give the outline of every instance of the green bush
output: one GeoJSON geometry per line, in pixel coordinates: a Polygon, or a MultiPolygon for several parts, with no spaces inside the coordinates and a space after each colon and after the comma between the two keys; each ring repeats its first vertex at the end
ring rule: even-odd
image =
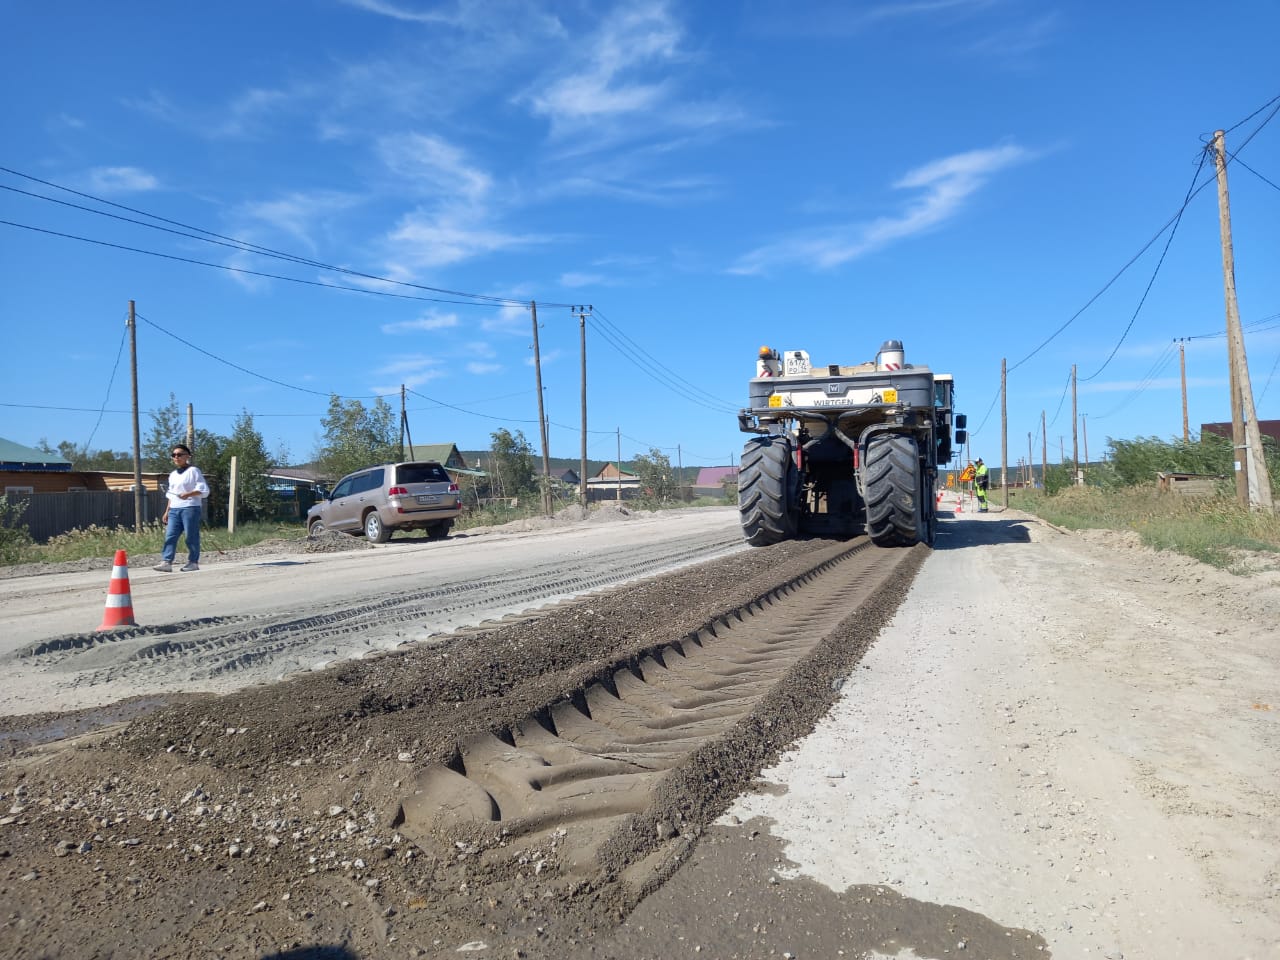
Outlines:
{"type": "Polygon", "coordinates": [[[26,510],[29,501],[12,501],[6,496],[0,494],[0,562],[9,563],[21,562],[32,546],[32,539],[28,529],[21,519],[26,510]]]}

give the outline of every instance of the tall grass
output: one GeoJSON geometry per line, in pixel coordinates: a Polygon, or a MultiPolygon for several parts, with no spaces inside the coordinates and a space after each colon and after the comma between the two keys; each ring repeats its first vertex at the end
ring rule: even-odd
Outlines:
{"type": "Polygon", "coordinates": [[[1017,506],[1067,529],[1101,529],[1130,530],[1139,533],[1143,543],[1153,548],[1180,553],[1233,572],[1244,572],[1241,551],[1280,554],[1280,516],[1247,509],[1230,497],[1192,497],[1157,490],[1153,485],[1121,487],[1106,490],[1092,487],[1072,487],[1049,497],[1038,491],[1018,491],[1017,506]]]}
{"type": "MultiPolygon", "coordinates": [[[[75,530],[53,537],[46,544],[25,543],[18,550],[5,554],[0,561],[7,564],[45,562],[56,562],[113,556],[116,550],[124,549],[131,555],[160,554],[164,539],[164,526],[158,523],[146,524],[139,533],[127,528],[110,528],[94,526],[75,530]]],[[[202,528],[201,537],[202,554],[207,555],[222,550],[254,545],[268,539],[295,538],[305,534],[300,525],[279,523],[251,523],[238,526],[234,536],[222,528],[202,528]]],[[[185,551],[185,541],[180,541],[179,552],[185,551]]]]}

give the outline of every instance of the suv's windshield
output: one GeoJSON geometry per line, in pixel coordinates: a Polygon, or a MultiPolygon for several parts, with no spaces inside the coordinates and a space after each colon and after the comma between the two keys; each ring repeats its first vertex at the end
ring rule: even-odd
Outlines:
{"type": "Polygon", "coordinates": [[[448,482],[450,478],[445,470],[438,464],[411,463],[399,465],[397,469],[397,483],[402,484],[437,482],[448,482]]]}

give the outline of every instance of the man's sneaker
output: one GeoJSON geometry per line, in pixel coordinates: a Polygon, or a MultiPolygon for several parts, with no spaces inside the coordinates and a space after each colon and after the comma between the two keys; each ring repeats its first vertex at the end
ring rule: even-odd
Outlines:
{"type": "Polygon", "coordinates": [[[172,563],[163,561],[157,564],[152,568],[156,571],[161,572],[172,572],[172,563]]]}
{"type": "Polygon", "coordinates": [[[199,571],[199,565],[195,562],[189,562],[180,568],[181,572],[199,571]]]}

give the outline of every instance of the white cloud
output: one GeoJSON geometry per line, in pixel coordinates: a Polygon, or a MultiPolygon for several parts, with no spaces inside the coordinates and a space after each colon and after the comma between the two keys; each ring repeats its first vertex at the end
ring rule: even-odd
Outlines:
{"type": "Polygon", "coordinates": [[[385,324],[381,326],[381,332],[392,335],[424,331],[436,331],[456,327],[459,323],[459,318],[456,313],[442,314],[432,310],[422,316],[413,320],[385,324]]]}
{"type": "Polygon", "coordinates": [[[683,98],[683,82],[677,68],[695,59],[681,47],[685,31],[662,0],[619,5],[603,20],[596,32],[575,45],[580,54],[515,98],[515,103],[526,104],[535,115],[547,118],[565,156],[572,156],[647,137],[664,130],[709,130],[742,122],[744,112],[730,104],[683,98]]]}
{"type": "Polygon", "coordinates": [[[494,314],[482,319],[480,323],[480,328],[486,332],[510,335],[531,335],[531,320],[529,308],[523,305],[508,305],[502,307],[494,314]]]}
{"type": "Polygon", "coordinates": [[[566,272],[560,276],[559,282],[562,287],[573,288],[604,285],[608,282],[604,275],[573,272],[566,272]]]}
{"type": "Polygon", "coordinates": [[[341,0],[341,2],[353,7],[401,21],[424,23],[452,23],[456,21],[457,13],[451,14],[438,10],[426,10],[408,9],[409,4],[395,3],[388,0],[341,0]]]}
{"type": "Polygon", "coordinates": [[[102,167],[91,170],[88,175],[88,183],[92,192],[111,194],[144,192],[159,189],[160,183],[154,175],[135,167],[125,166],[121,167],[102,167]]]}
{"type": "Polygon", "coordinates": [[[894,188],[919,191],[919,196],[894,216],[884,216],[869,222],[805,230],[758,248],[741,257],[729,272],[747,275],[764,273],[775,267],[794,264],[816,269],[830,269],[887,246],[896,241],[931,230],[957,215],[967,200],[998,172],[1029,159],[1031,153],[1018,146],[1006,145],[953,155],[924,165],[909,172],[893,184],[894,188]]]}
{"type": "Polygon", "coordinates": [[[399,261],[393,266],[411,269],[444,266],[492,253],[540,242],[535,236],[524,237],[477,225],[472,218],[449,211],[419,211],[404,215],[388,239],[399,261]]]}
{"type": "Polygon", "coordinates": [[[420,134],[402,134],[380,138],[377,144],[377,152],[386,167],[419,192],[475,203],[482,201],[491,193],[492,179],[486,171],[468,162],[465,154],[462,150],[438,137],[420,134]]]}
{"type": "Polygon", "coordinates": [[[272,231],[288,235],[304,243],[311,249],[316,248],[315,233],[329,222],[334,215],[350,208],[358,202],[358,198],[347,194],[329,191],[319,191],[311,193],[293,192],[272,200],[252,202],[241,205],[234,213],[234,218],[239,222],[237,235],[244,239],[253,239],[245,235],[265,227],[272,231]]]}
{"type": "Polygon", "coordinates": [[[410,389],[448,375],[441,359],[430,355],[418,354],[400,356],[390,361],[374,372],[377,376],[394,378],[394,384],[372,387],[371,392],[381,395],[398,393],[402,385],[410,389]]]}
{"type": "Polygon", "coordinates": [[[470,373],[478,375],[483,375],[501,372],[504,368],[501,364],[473,361],[466,364],[465,369],[470,373]]]}

